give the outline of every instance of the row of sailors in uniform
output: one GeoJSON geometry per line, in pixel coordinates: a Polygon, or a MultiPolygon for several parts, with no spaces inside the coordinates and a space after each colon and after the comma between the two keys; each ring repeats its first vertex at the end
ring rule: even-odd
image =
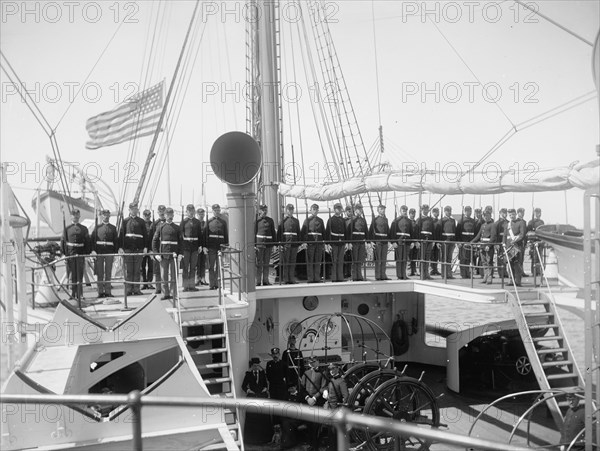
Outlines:
{"type": "MultiPolygon", "coordinates": [[[[266,216],[267,207],[263,205],[257,221],[256,241],[264,255],[257,259],[257,284],[268,284],[269,243],[275,237],[282,245],[283,283],[294,283],[295,259],[299,243],[307,243],[307,274],[309,282],[319,282],[324,249],[322,242],[327,240],[333,266],[332,277],[333,282],[344,280],[344,250],[350,250],[352,263],[351,278],[356,281],[363,280],[363,271],[366,258],[366,242],[374,242],[375,279],[388,280],[385,271],[387,261],[388,243],[392,243],[397,264],[397,278],[408,279],[406,261],[421,260],[421,279],[430,279],[429,262],[442,261],[446,278],[452,278],[451,263],[456,241],[460,247],[459,258],[462,278],[470,278],[470,266],[476,264],[480,255],[461,243],[481,243],[481,265],[488,267],[483,281],[491,284],[493,247],[509,240],[509,245],[519,250],[521,268],[515,268],[514,274],[519,286],[522,273],[523,249],[527,239],[527,234],[543,223],[540,208],[534,209],[535,217],[528,224],[524,219],[525,209],[500,209],[498,221],[492,221],[492,207],[475,210],[475,218],[471,217],[473,208],[466,206],[461,220],[457,222],[452,216],[452,209],[449,205],[444,208],[444,216],[439,220],[439,209],[434,208],[430,216],[428,204],[421,205],[421,216],[415,220],[416,211],[404,205],[400,207],[400,214],[390,223],[385,215],[386,207],[380,204],[377,209],[378,214],[368,227],[364,217],[362,205],[358,203],[352,208],[346,206],[346,218],[342,217],[343,209],[341,203],[335,203],[334,208],[335,214],[328,219],[327,224],[318,216],[319,206],[313,203],[309,214],[301,228],[298,220],[293,217],[294,207],[291,203],[286,206],[286,214],[275,235],[273,221],[266,216]],[[510,212],[511,220],[505,219],[510,212]],[[335,241],[345,242],[337,245],[335,241]]],[[[437,264],[433,263],[433,274],[441,275],[437,270],[437,264]]],[[[412,275],[415,267],[411,265],[412,275]]]]}
{"type": "MultiPolygon", "coordinates": [[[[101,210],[103,220],[90,235],[87,227],[79,223],[81,213],[76,208],[71,211],[72,224],[65,228],[61,242],[63,254],[67,256],[76,256],[66,261],[72,289],[71,298],[81,298],[84,269],[84,259],[76,257],[90,254],[96,255],[95,272],[98,278],[98,297],[111,296],[111,276],[114,254],[118,252],[124,254],[124,264],[126,295],[142,295],[140,279],[143,273],[145,283],[152,281],[151,275],[157,276],[156,293],[164,292],[163,299],[170,299],[177,282],[177,262],[182,259],[183,267],[183,291],[195,291],[195,280],[197,272],[201,283],[204,283],[204,267],[198,268],[199,254],[208,259],[210,288],[214,289],[218,288],[218,265],[217,254],[222,245],[228,245],[228,230],[226,221],[220,216],[220,208],[218,204],[213,205],[213,218],[206,222],[194,217],[196,210],[191,204],[186,207],[186,216],[179,225],[174,222],[174,210],[161,205],[158,209],[159,218],[155,221],[150,221],[150,212],[146,210],[143,219],[138,216],[139,211],[137,203],[130,203],[129,208],[129,216],[123,220],[120,233],[110,221],[110,210],[101,210]],[[150,268],[142,272],[142,265],[144,261],[150,268]],[[151,266],[153,257],[158,264],[151,266]],[[152,258],[148,255],[149,250],[153,253],[152,258]]],[[[204,209],[199,209],[198,214],[203,218],[204,209]]],[[[150,288],[147,284],[142,288],[150,288]]]]}

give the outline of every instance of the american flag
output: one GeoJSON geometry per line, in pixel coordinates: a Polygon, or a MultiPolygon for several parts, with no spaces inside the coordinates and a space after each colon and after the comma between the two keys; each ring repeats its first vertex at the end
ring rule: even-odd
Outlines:
{"type": "Polygon", "coordinates": [[[112,110],[102,113],[87,120],[86,129],[91,140],[86,143],[86,149],[96,149],[117,144],[140,137],[150,135],[154,133],[158,124],[163,104],[163,94],[164,80],[158,84],[132,97],[112,110]]]}

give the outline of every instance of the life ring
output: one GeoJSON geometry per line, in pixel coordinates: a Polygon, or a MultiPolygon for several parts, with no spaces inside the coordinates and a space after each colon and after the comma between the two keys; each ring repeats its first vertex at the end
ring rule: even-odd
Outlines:
{"type": "Polygon", "coordinates": [[[405,322],[401,319],[397,319],[393,324],[391,330],[390,337],[393,349],[394,356],[398,356],[403,354],[407,352],[409,348],[409,337],[408,328],[405,322]]]}

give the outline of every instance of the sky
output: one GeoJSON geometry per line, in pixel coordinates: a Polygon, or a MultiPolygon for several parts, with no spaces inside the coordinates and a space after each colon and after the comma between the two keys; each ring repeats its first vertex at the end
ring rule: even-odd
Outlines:
{"type": "MultiPolygon", "coordinates": [[[[411,162],[425,168],[464,167],[478,161],[511,129],[520,130],[482,164],[518,169],[562,167],[596,158],[596,147],[600,142],[598,103],[591,72],[592,47],[582,40],[593,42],[599,28],[600,9],[598,1],[542,1],[528,3],[583,39],[578,38],[511,1],[418,2],[358,1],[325,2],[325,14],[366,149],[376,141],[382,125],[385,149],[379,157],[397,169],[411,162]],[[521,131],[519,125],[585,94],[588,101],[521,131]]],[[[86,150],[86,119],[121,104],[126,97],[163,80],[170,82],[194,5],[192,1],[168,2],[157,22],[158,2],[1,2],[0,39],[1,50],[55,131],[63,161],[75,162],[103,179],[123,202],[130,202],[152,138],[141,138],[135,148],[128,143],[95,150],[86,150]]],[[[169,166],[142,201],[143,206],[226,203],[227,188],[208,171],[211,145],[224,132],[246,129],[246,24],[249,14],[243,2],[203,2],[188,86],[178,91],[183,102],[177,121],[170,121],[162,134],[169,137],[169,166]]],[[[282,1],[282,84],[288,94],[283,103],[285,162],[291,164],[293,157],[310,183],[325,178],[325,161],[313,114],[315,92],[327,96],[327,91],[304,76],[312,70],[304,62],[296,3],[282,1]]],[[[49,139],[4,73],[0,73],[0,161],[11,164],[8,179],[30,215],[34,190],[42,180],[46,155],[53,155],[49,139]]],[[[566,193],[506,194],[498,196],[455,196],[423,195],[424,201],[452,205],[456,212],[463,205],[524,206],[529,217],[533,206],[541,206],[546,223],[567,222],[582,226],[582,191],[572,190],[566,193]]],[[[417,207],[417,196],[389,193],[383,196],[388,206],[405,203],[417,207]]],[[[319,63],[315,60],[313,69],[319,73],[319,63]]]]}

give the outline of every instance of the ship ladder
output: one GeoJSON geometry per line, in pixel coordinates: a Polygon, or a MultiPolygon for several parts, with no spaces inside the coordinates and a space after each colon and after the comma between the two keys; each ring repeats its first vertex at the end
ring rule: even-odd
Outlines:
{"type": "MultiPolygon", "coordinates": [[[[581,390],[584,386],[584,380],[577,364],[557,310],[556,304],[549,285],[544,273],[544,279],[547,285],[547,291],[537,290],[537,299],[529,300],[522,300],[516,287],[510,265],[506,265],[515,290],[514,294],[507,292],[509,304],[513,312],[527,356],[520,357],[516,363],[516,370],[524,376],[533,370],[540,389],[547,390],[571,392],[581,390]]],[[[557,426],[562,428],[564,417],[569,404],[564,397],[547,396],[546,404],[557,426]]],[[[508,262],[508,256],[504,247],[505,256],[508,262]]]]}
{"type": "MultiPolygon", "coordinates": [[[[202,308],[205,312],[202,319],[186,320],[181,321],[182,333],[199,372],[211,395],[224,398],[236,398],[236,392],[232,364],[223,291],[219,288],[217,298],[219,304],[202,308]]],[[[218,449],[237,450],[244,449],[238,410],[225,409],[225,422],[235,443],[235,447],[226,443],[219,443],[202,448],[203,450],[218,449]]]]}

